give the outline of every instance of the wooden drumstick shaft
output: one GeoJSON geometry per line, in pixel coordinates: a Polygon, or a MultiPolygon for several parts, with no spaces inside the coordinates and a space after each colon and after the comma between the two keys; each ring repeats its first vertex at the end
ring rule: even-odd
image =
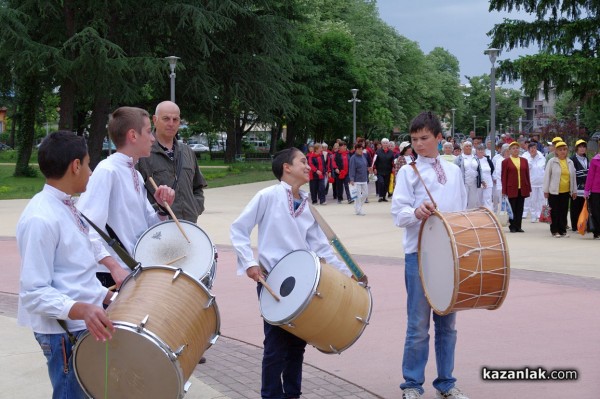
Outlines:
{"type": "MultiPolygon", "coordinates": [[[[184,237],[187,241],[188,243],[192,243],[191,242],[184,231],[182,226],[175,215],[174,214],[171,208],[167,202],[163,200],[163,205],[167,210],[171,217],[174,221],[184,237]]],[[[155,182],[151,176],[148,179],[155,190],[159,189],[158,188],[155,182]]]]}
{"type": "Polygon", "coordinates": [[[167,265],[171,265],[176,262],[180,260],[185,258],[186,256],[187,255],[183,255],[171,260],[170,261],[165,263],[167,265]]]}
{"type": "Polygon", "coordinates": [[[272,295],[275,300],[279,302],[280,300],[279,296],[276,295],[276,294],[266,282],[263,277],[259,277],[259,281],[268,292],[272,295]]]}

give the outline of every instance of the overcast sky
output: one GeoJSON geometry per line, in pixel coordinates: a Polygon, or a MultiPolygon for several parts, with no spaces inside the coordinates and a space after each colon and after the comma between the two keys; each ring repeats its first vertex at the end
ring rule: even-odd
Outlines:
{"type": "MultiPolygon", "coordinates": [[[[506,13],[488,12],[489,2],[485,0],[377,0],[380,16],[385,22],[396,29],[399,34],[418,43],[422,51],[427,54],[436,47],[441,47],[447,50],[459,60],[461,82],[466,83],[465,76],[478,76],[490,72],[491,64],[487,55],[482,54],[488,48],[491,40],[486,34],[492,29],[495,24],[502,22],[504,18],[532,20],[530,16],[522,12],[510,15],[506,13]]],[[[521,49],[510,52],[503,52],[499,59],[516,59],[520,55],[537,52],[535,47],[530,49],[521,49]]],[[[520,88],[520,84],[507,86],[520,88]]]]}

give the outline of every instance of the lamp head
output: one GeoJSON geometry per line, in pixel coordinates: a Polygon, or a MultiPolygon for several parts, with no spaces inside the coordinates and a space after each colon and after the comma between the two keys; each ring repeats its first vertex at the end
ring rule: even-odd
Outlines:
{"type": "Polygon", "coordinates": [[[177,62],[180,58],[181,57],[173,56],[169,56],[164,58],[168,61],[172,71],[173,69],[174,71],[177,62]]]}
{"type": "Polygon", "coordinates": [[[351,91],[354,99],[355,98],[356,98],[358,90],[359,89],[351,89],[351,91]]]}
{"type": "Polygon", "coordinates": [[[495,48],[490,48],[486,50],[483,53],[488,55],[491,63],[494,65],[496,61],[498,55],[500,51],[499,49],[495,48]]]}

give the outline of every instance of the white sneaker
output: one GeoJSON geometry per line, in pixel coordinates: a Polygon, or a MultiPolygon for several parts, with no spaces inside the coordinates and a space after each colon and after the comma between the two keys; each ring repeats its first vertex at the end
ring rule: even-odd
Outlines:
{"type": "Polygon", "coordinates": [[[412,388],[408,388],[403,390],[402,399],[418,399],[422,398],[422,396],[419,391],[418,389],[412,388]]]}
{"type": "Polygon", "coordinates": [[[442,393],[439,391],[436,392],[436,398],[439,399],[469,399],[465,394],[461,392],[458,388],[454,387],[455,388],[451,388],[448,392],[444,393],[442,393]]]}

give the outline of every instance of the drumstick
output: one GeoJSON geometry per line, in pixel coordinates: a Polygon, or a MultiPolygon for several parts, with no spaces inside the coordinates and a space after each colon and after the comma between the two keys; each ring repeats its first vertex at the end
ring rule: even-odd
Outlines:
{"type": "MultiPolygon", "coordinates": [[[[181,232],[184,237],[187,241],[188,243],[192,243],[191,242],[184,231],[182,226],[175,215],[174,214],[171,208],[167,202],[163,200],[163,205],[167,210],[181,232]]],[[[159,189],[151,176],[148,179],[152,185],[155,190],[159,189]]]]}
{"type": "Polygon", "coordinates": [[[272,295],[275,300],[279,302],[281,300],[266,282],[263,277],[259,277],[259,281],[263,286],[263,287],[267,289],[268,292],[272,295]]]}
{"type": "Polygon", "coordinates": [[[185,258],[187,256],[185,255],[178,257],[170,261],[165,263],[165,265],[170,265],[180,260],[185,258]]]}
{"type": "Polygon", "coordinates": [[[327,238],[338,253],[342,258],[350,270],[357,280],[361,280],[365,275],[364,273],[353,259],[347,250],[338,238],[333,230],[315,208],[311,205],[309,205],[312,214],[315,219],[325,234],[327,238]]]}
{"type": "Polygon", "coordinates": [[[115,285],[113,285],[109,287],[108,288],[109,291],[114,291],[117,287],[116,283],[115,285]]]}

